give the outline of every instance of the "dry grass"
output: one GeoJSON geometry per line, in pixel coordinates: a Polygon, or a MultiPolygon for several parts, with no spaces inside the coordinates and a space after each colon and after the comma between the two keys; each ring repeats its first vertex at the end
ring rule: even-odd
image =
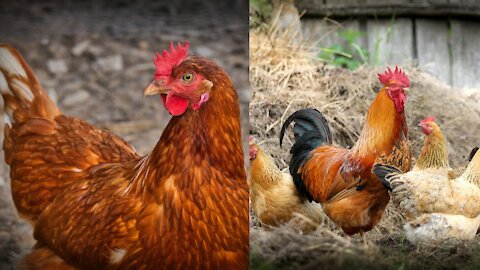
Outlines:
{"type": "MultiPolygon", "coordinates": [[[[283,148],[279,147],[278,136],[281,125],[290,114],[301,108],[318,108],[326,117],[332,126],[335,143],[345,147],[353,146],[363,125],[365,113],[380,87],[376,74],[386,67],[373,68],[365,66],[353,72],[325,65],[316,58],[318,51],[306,42],[293,43],[285,36],[280,36],[274,30],[267,33],[250,30],[250,87],[251,91],[250,112],[251,133],[275,159],[281,168],[288,167],[289,151],[293,137],[290,133],[283,148]]],[[[266,229],[260,226],[253,214],[251,225],[251,259],[253,268],[268,269],[301,269],[316,268],[321,265],[326,269],[357,267],[400,268],[429,268],[462,267],[471,263],[480,265],[480,249],[476,243],[450,243],[441,247],[413,246],[406,241],[402,230],[403,218],[393,205],[389,205],[381,223],[366,235],[368,246],[357,235],[347,240],[328,218],[315,232],[305,235],[289,224],[279,228],[266,229]]],[[[459,91],[441,83],[431,76],[412,66],[403,66],[411,82],[406,112],[410,130],[409,134],[414,156],[417,156],[424,139],[416,124],[426,116],[434,115],[447,138],[452,167],[466,165],[469,151],[480,142],[480,110],[477,98],[464,96],[459,91]]]]}

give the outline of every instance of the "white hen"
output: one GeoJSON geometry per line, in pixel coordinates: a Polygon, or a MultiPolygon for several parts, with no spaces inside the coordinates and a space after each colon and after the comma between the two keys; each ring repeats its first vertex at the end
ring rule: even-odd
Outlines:
{"type": "Polygon", "coordinates": [[[448,163],[448,158],[445,139],[440,130],[432,118],[428,118],[420,123],[427,137],[421,153],[416,165],[412,171],[403,174],[400,170],[388,165],[376,164],[373,170],[380,180],[392,189],[392,200],[400,209],[408,221],[404,226],[408,240],[414,243],[423,242],[440,242],[449,239],[468,240],[474,237],[480,224],[480,154],[476,153],[464,173],[458,178],[451,180],[448,175],[449,168],[448,163]]]}

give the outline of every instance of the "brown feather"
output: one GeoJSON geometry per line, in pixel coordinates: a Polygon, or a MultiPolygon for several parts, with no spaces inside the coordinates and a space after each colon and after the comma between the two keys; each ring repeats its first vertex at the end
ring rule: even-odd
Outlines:
{"type": "Polygon", "coordinates": [[[60,268],[64,265],[88,269],[142,269],[155,267],[161,269],[247,269],[249,242],[248,190],[241,146],[238,98],[228,75],[218,66],[203,58],[190,57],[177,67],[176,72],[193,68],[214,84],[208,101],[197,111],[189,110],[182,116],[172,118],[152,153],[142,158],[123,140],[109,133],[99,130],[80,120],[62,115],[41,88],[26,62],[15,52],[27,74],[29,85],[34,96],[32,102],[22,102],[9,94],[16,121],[5,129],[4,149],[7,161],[11,168],[12,192],[16,207],[23,216],[34,223],[34,236],[42,245],[24,258],[24,265],[46,265],[60,268]]]}

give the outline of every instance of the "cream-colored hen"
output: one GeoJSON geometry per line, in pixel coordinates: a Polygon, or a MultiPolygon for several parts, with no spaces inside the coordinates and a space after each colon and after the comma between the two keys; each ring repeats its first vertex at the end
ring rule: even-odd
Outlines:
{"type": "Polygon", "coordinates": [[[274,159],[259,146],[255,144],[250,140],[250,158],[251,162],[250,177],[250,196],[253,210],[260,221],[265,224],[275,226],[286,223],[295,218],[295,222],[298,222],[299,228],[306,232],[315,230],[319,223],[323,221],[323,211],[321,205],[317,203],[308,201],[307,199],[300,196],[295,186],[291,175],[287,173],[282,172],[275,163],[274,159]]]}
{"type": "Polygon", "coordinates": [[[448,157],[445,139],[440,129],[432,118],[426,118],[421,124],[423,131],[427,136],[426,140],[416,164],[412,171],[404,174],[392,166],[376,164],[373,170],[384,183],[391,188],[392,201],[398,206],[407,219],[405,227],[407,239],[413,243],[424,242],[440,242],[449,239],[468,240],[474,238],[480,223],[480,154],[476,154],[461,176],[452,180],[449,177],[448,157]]]}

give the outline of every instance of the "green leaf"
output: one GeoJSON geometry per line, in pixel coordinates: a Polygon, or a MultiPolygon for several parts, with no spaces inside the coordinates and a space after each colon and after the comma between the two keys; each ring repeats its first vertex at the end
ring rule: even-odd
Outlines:
{"type": "Polygon", "coordinates": [[[337,33],[349,44],[344,47],[339,44],[334,44],[326,48],[322,49],[322,51],[318,57],[336,66],[353,70],[357,68],[363,64],[369,62],[369,54],[367,49],[362,47],[357,43],[357,39],[365,33],[350,29],[346,29],[337,33]]]}

